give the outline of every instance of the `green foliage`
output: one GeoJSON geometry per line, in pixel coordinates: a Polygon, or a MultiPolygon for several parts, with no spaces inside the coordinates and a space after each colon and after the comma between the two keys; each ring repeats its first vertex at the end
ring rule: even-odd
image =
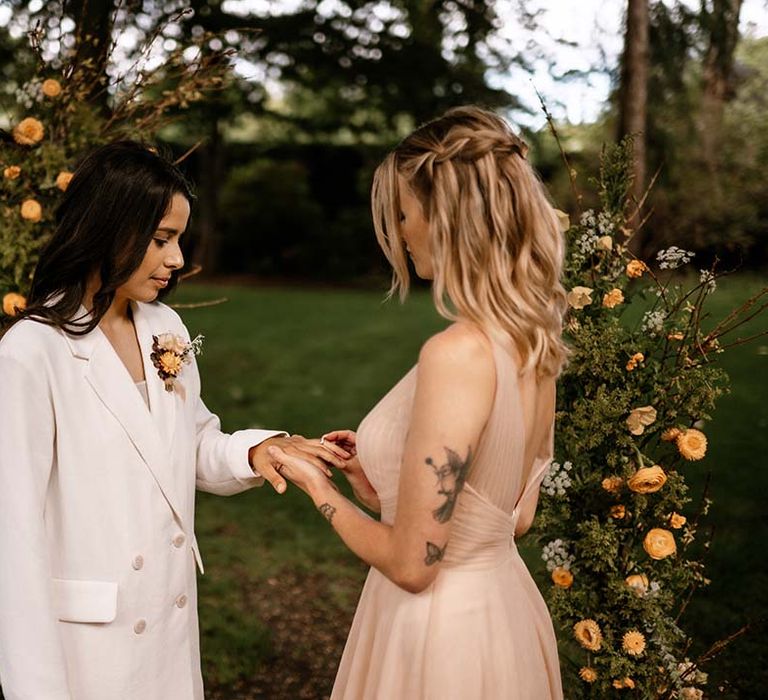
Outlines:
{"type": "Polygon", "coordinates": [[[569,228],[566,279],[570,309],[567,327],[572,356],[559,386],[555,461],[544,481],[537,529],[551,579],[546,595],[563,643],[562,656],[574,664],[566,668],[564,682],[571,698],[608,696],[622,683],[631,684],[643,698],[677,698],[684,688],[698,687],[704,676],[696,674],[701,657],[687,670],[690,637],[677,623],[693,591],[708,584],[701,556],[709,541],[699,522],[710,506],[706,494],[698,506],[692,500],[685,475],[707,448],[691,442],[704,437],[697,427],[710,416],[718,399],[728,390],[727,376],[714,362],[727,346],[726,339],[755,310],[767,287],[718,322],[709,321],[704,308],[717,286],[718,273],[714,267],[687,284],[671,273],[690,261],[692,253],[674,248],[658,253],[659,274],[630,254],[627,248],[632,232],[626,219],[634,213],[625,208],[632,144],[624,142],[603,151],[597,188],[602,209],[586,212],[569,228]],[[597,623],[603,639],[594,649],[581,648],[573,626],[584,619],[597,623]],[[643,635],[635,654],[624,642],[627,632],[643,635]],[[598,676],[591,684],[579,676],[579,667],[592,669],[598,676]]]}

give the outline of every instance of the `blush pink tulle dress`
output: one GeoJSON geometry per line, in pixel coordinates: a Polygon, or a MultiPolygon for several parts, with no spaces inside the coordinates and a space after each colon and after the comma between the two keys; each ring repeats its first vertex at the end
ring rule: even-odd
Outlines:
{"type": "MultiPolygon", "coordinates": [[[[407,593],[372,567],[367,577],[337,674],[331,698],[337,700],[561,700],[562,692],[556,641],[548,609],[517,550],[513,535],[521,512],[535,508],[536,494],[551,460],[554,381],[537,384],[533,374],[518,375],[518,365],[504,340],[492,340],[496,365],[496,392],[492,410],[453,516],[451,535],[436,581],[420,594],[407,593]],[[537,447],[527,450],[534,438],[537,447]]],[[[392,524],[395,518],[400,467],[409,424],[418,372],[418,364],[373,408],[360,425],[357,436],[358,455],[366,475],[380,496],[382,522],[392,524]]]]}

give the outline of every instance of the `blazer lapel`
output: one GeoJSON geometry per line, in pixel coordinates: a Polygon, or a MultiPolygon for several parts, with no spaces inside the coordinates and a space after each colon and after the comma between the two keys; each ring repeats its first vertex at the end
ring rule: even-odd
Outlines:
{"type": "MultiPolygon", "coordinates": [[[[120,423],[152,474],[165,498],[181,523],[182,516],[174,486],[172,447],[162,439],[157,423],[166,412],[167,404],[161,401],[162,397],[154,396],[152,376],[149,372],[145,358],[145,370],[152,412],[148,410],[128,371],[101,330],[97,328],[81,341],[69,335],[70,345],[87,352],[88,364],[84,375],[105,406],[120,423]]],[[[146,354],[137,326],[142,355],[146,354]]],[[[155,372],[154,378],[159,380],[155,372]]],[[[148,368],[152,369],[151,361],[148,368]]]]}

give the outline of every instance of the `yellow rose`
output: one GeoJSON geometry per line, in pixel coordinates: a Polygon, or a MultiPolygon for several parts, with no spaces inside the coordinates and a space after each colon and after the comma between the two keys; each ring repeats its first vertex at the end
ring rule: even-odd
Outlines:
{"type": "Polygon", "coordinates": [[[21,167],[14,165],[6,167],[3,171],[3,178],[10,180],[15,180],[20,176],[21,172],[21,167]]]}
{"type": "Polygon", "coordinates": [[[612,684],[614,688],[619,689],[627,688],[631,689],[635,689],[635,683],[630,677],[626,677],[622,679],[618,679],[614,680],[612,684]]]}
{"type": "Polygon", "coordinates": [[[618,504],[620,505],[613,505],[610,509],[609,513],[611,518],[618,519],[623,519],[626,514],[626,509],[624,505],[618,504]]]}
{"type": "Polygon", "coordinates": [[[624,296],[622,291],[618,288],[614,288],[603,296],[602,306],[606,308],[613,308],[619,304],[624,303],[624,296]]]}
{"type": "Polygon", "coordinates": [[[22,202],[20,210],[21,216],[24,219],[33,223],[36,223],[40,221],[42,217],[42,207],[35,199],[27,199],[22,202]]]}
{"type": "Polygon", "coordinates": [[[622,478],[618,476],[610,476],[602,480],[601,485],[603,489],[614,495],[618,495],[620,492],[624,482],[622,478]]]}
{"type": "Polygon", "coordinates": [[[646,646],[645,636],[637,630],[631,630],[623,635],[622,646],[627,653],[633,656],[638,656],[642,654],[646,646]]]}
{"type": "Polygon", "coordinates": [[[647,265],[643,262],[637,259],[633,259],[627,264],[626,269],[626,273],[629,278],[638,278],[642,276],[648,269],[647,265]]]}
{"type": "Polygon", "coordinates": [[[45,96],[51,98],[57,97],[61,94],[62,90],[61,84],[57,80],[53,79],[46,79],[42,84],[42,91],[45,96]]]}
{"type": "Polygon", "coordinates": [[[599,238],[596,244],[597,249],[605,251],[611,251],[613,246],[613,241],[611,237],[607,235],[604,235],[599,238]]]}
{"type": "Polygon", "coordinates": [[[646,426],[650,425],[656,420],[657,414],[656,409],[651,406],[644,406],[632,410],[626,422],[630,432],[634,435],[641,435],[644,431],[646,426]]]}
{"type": "Polygon", "coordinates": [[[645,358],[643,354],[638,352],[632,355],[632,356],[627,363],[626,368],[627,371],[632,371],[636,368],[638,364],[644,362],[645,358]]]}
{"type": "Polygon", "coordinates": [[[567,301],[570,306],[575,309],[581,309],[593,302],[591,296],[593,289],[581,286],[576,286],[567,294],[567,301]]]}
{"type": "Polygon", "coordinates": [[[582,667],[579,672],[579,675],[582,680],[588,683],[594,683],[597,679],[598,675],[595,669],[591,667],[582,667]]]}
{"type": "Polygon", "coordinates": [[[73,173],[66,171],[61,171],[57,176],[56,180],[56,184],[58,188],[62,191],[66,191],[69,184],[73,177],[73,173]]]}
{"type": "Polygon", "coordinates": [[[558,209],[554,209],[557,216],[559,228],[562,233],[566,232],[570,227],[570,222],[569,215],[565,212],[558,209]]]}
{"type": "Polygon", "coordinates": [[[585,619],[576,623],[573,628],[576,640],[585,648],[591,651],[596,651],[601,648],[602,640],[602,633],[597,623],[591,619],[585,619]]]}
{"type": "Polygon", "coordinates": [[[682,515],[675,512],[672,512],[668,517],[669,523],[671,527],[675,529],[679,529],[683,527],[687,521],[686,517],[682,515]]]}
{"type": "Polygon", "coordinates": [[[40,142],[44,136],[44,128],[42,123],[38,120],[32,117],[28,117],[21,121],[13,130],[12,134],[15,142],[21,145],[31,146],[40,142]]]}
{"type": "Polygon", "coordinates": [[[183,364],[182,358],[176,354],[170,351],[165,351],[159,357],[159,361],[164,372],[172,376],[176,376],[182,368],[183,364]]]}
{"type": "Polygon", "coordinates": [[[638,596],[641,596],[647,592],[649,585],[649,580],[645,574],[633,574],[626,577],[625,582],[628,587],[638,596]]]}
{"type": "Polygon", "coordinates": [[[17,293],[12,292],[4,295],[2,302],[3,313],[9,316],[15,316],[20,311],[26,309],[27,301],[25,297],[17,293]]]}
{"type": "Polygon", "coordinates": [[[551,576],[553,583],[559,587],[566,589],[570,588],[572,586],[574,578],[572,574],[569,570],[560,567],[556,567],[552,572],[551,576]]]}
{"type": "Polygon", "coordinates": [[[667,477],[661,466],[655,465],[651,467],[645,467],[638,470],[628,479],[628,485],[631,490],[637,493],[645,494],[658,492],[667,481],[667,477]]]}
{"type": "Polygon", "coordinates": [[[694,461],[702,459],[705,455],[707,448],[707,438],[701,431],[694,429],[687,429],[679,434],[676,438],[677,447],[681,455],[687,460],[694,461]]]}
{"type": "Polygon", "coordinates": [[[661,440],[668,442],[675,441],[682,431],[675,427],[666,429],[662,432],[661,436],[661,440]]]}
{"type": "Polygon", "coordinates": [[[676,553],[676,545],[673,534],[667,530],[659,528],[653,528],[647,534],[643,542],[643,547],[650,557],[656,560],[661,560],[676,553]]]}

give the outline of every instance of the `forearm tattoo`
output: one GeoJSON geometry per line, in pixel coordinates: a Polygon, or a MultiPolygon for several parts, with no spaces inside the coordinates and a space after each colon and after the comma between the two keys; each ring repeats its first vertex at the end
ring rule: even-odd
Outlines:
{"type": "Polygon", "coordinates": [[[331,505],[327,503],[323,503],[318,509],[322,515],[326,518],[329,523],[332,523],[333,518],[336,512],[336,508],[331,505]]]}
{"type": "Polygon", "coordinates": [[[458,496],[464,486],[472,456],[470,447],[466,459],[461,458],[459,454],[446,447],[447,459],[446,463],[442,465],[437,465],[430,456],[425,461],[432,469],[437,477],[439,486],[438,494],[445,497],[445,502],[433,511],[434,518],[441,523],[447,523],[452,516],[458,496]]]}
{"type": "Polygon", "coordinates": [[[427,542],[426,547],[427,553],[424,562],[428,567],[442,560],[446,550],[447,544],[441,548],[431,542],[427,542]]]}

